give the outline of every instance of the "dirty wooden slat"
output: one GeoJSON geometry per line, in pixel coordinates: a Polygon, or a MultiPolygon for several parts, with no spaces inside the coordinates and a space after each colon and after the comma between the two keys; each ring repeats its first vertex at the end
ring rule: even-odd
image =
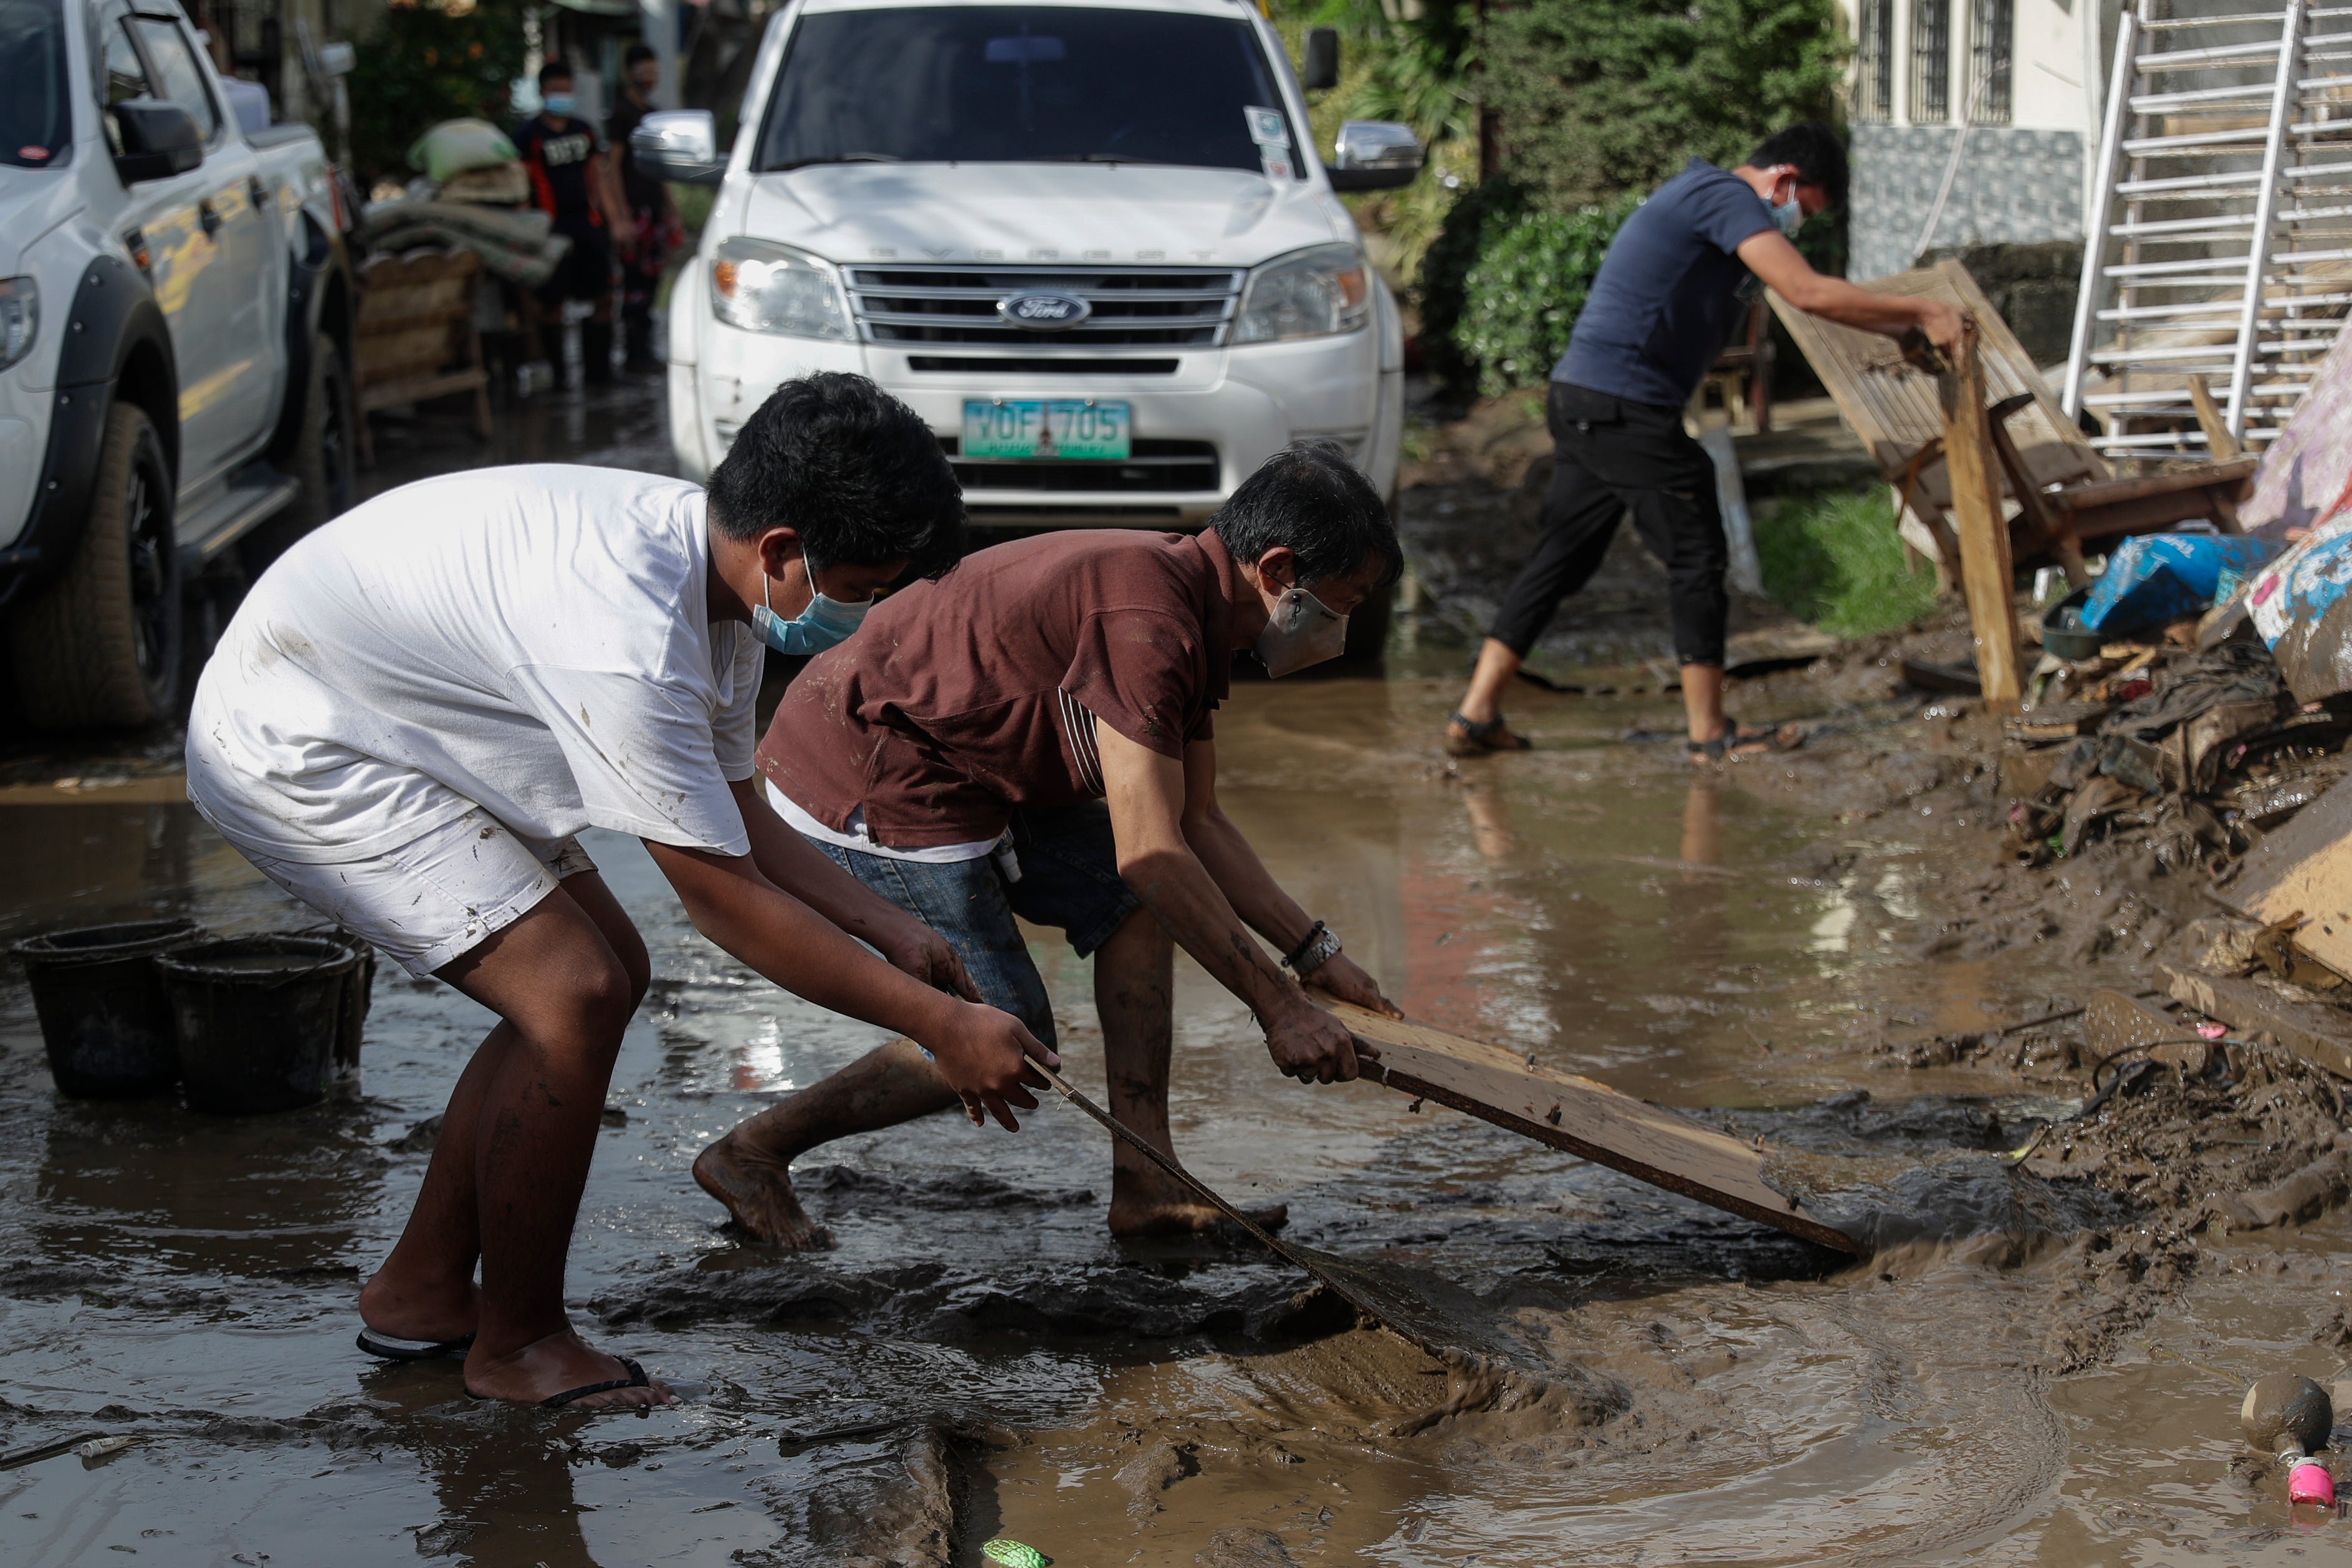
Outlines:
{"type": "Polygon", "coordinates": [[[2021,697],[2010,533],[2000,510],[2001,489],[1990,441],[1983,366],[1975,341],[1964,341],[1953,368],[1938,375],[1946,458],[1950,478],[1954,522],[1960,547],[1964,584],[1982,695],[1990,711],[2017,712],[2021,697]]]}
{"type": "Polygon", "coordinates": [[[1379,1063],[1366,1063],[1366,1076],[1401,1092],[1433,1100],[1675,1193],[1842,1251],[1858,1252],[1856,1241],[1762,1180],[1767,1150],[1591,1080],[1528,1065],[1525,1057],[1413,1021],[1395,1019],[1327,999],[1322,1004],[1380,1052],[1379,1063]]]}
{"type": "Polygon", "coordinates": [[[2284,1049],[2336,1077],[2352,1079],[2352,1019],[2336,1008],[2280,994],[2254,980],[2210,975],[2164,967],[2173,998],[2229,1026],[2237,1035],[2270,1034],[2284,1049]]]}
{"type": "Polygon", "coordinates": [[[2223,899],[2245,914],[2271,925],[2300,914],[2305,921],[2293,933],[2296,946],[2339,973],[2352,974],[2352,779],[2336,784],[2249,852],[2237,877],[2222,891],[2223,899]]]}

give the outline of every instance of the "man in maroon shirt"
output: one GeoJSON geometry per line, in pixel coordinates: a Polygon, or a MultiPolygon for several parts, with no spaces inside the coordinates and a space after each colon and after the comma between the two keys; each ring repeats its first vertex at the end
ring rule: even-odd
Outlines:
{"type": "MultiPolygon", "coordinates": [[[[1052,1006],[1014,919],[1061,928],[1081,958],[1092,953],[1112,1110],[1167,1152],[1174,942],[1251,1007],[1284,1074],[1324,1083],[1357,1077],[1355,1044],[1346,1028],[1307,1001],[1299,980],[1370,1008],[1395,1011],[1330,931],[1283,892],[1216,801],[1212,712],[1225,694],[1232,656],[1249,649],[1277,677],[1340,652],[1349,612],[1400,573],[1402,555],[1386,510],[1365,479],[1330,447],[1298,447],[1265,463],[1198,537],[1118,531],[1066,531],[991,548],[878,604],[858,636],[813,661],[780,704],[756,759],[772,805],[827,856],[947,938],[982,995],[1053,1044],[1052,1006]]],[[[898,1039],[740,1125],[698,1157],[696,1179],[756,1237],[793,1247],[827,1241],[799,1205],[787,1175],[792,1160],[817,1144],[952,1107],[959,1097],[919,1047],[898,1039]]],[[[1116,1144],[1109,1226],[1119,1236],[1202,1230],[1220,1217],[1124,1144],[1116,1144]]]]}

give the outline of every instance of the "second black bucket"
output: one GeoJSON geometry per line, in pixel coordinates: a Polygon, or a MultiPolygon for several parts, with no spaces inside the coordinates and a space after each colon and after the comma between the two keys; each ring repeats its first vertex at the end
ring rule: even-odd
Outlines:
{"type": "Polygon", "coordinates": [[[55,1083],[68,1096],[89,1099],[133,1098],[168,1090],[178,1075],[173,1019],[154,961],[159,954],[197,940],[201,930],[190,920],[165,920],[58,931],[20,942],[11,951],[25,965],[55,1083]]]}
{"type": "Polygon", "coordinates": [[[221,1114],[250,1114],[294,1109],[321,1100],[335,1072],[337,1045],[344,1025],[348,981],[361,963],[361,953],[341,942],[315,937],[268,935],[199,942],[158,961],[176,1022],[179,1068],[188,1103],[194,1109],[221,1114]]]}

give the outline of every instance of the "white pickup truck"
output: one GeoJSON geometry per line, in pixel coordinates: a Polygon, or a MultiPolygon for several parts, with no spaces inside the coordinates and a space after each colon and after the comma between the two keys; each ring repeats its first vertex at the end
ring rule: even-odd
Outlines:
{"type": "Polygon", "coordinates": [[[134,725],[170,715],[184,671],[183,582],[241,542],[252,565],[349,503],[352,483],[347,364],[352,289],[343,245],[343,206],[319,139],[303,125],[243,127],[185,16],[173,0],[0,0],[0,598],[21,711],[42,726],[134,725]]]}
{"type": "MultiPolygon", "coordinates": [[[[1328,169],[1311,151],[1305,96],[1275,29],[1244,0],[791,1],[766,28],[730,153],[719,153],[712,116],[696,110],[650,114],[632,140],[632,157],[653,177],[719,187],[698,254],[673,289],[668,335],[668,423],[680,471],[705,477],[749,416],[782,380],[825,369],[865,373],[926,416],[951,457],[976,527],[1199,526],[1263,459],[1301,437],[1337,440],[1386,495],[1398,469],[1403,357],[1398,310],[1336,191],[1402,185],[1423,158],[1407,127],[1367,121],[1344,127],[1328,169]]],[[[1328,86],[1337,74],[1336,37],[1309,37],[1307,86],[1328,86]]]]}

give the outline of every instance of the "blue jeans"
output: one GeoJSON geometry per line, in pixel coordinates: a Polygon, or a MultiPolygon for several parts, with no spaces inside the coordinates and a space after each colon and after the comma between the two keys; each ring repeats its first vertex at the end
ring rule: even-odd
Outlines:
{"type": "Polygon", "coordinates": [[[811,840],[815,847],[868,887],[939,932],[952,946],[985,1002],[1018,1017],[1040,1042],[1057,1049],[1050,999],[1014,918],[1062,930],[1082,959],[1098,949],[1141,904],[1118,874],[1108,806],[1097,801],[1072,806],[1015,812],[1011,829],[1020,878],[1009,881],[993,855],[948,865],[907,861],[811,840]]]}

